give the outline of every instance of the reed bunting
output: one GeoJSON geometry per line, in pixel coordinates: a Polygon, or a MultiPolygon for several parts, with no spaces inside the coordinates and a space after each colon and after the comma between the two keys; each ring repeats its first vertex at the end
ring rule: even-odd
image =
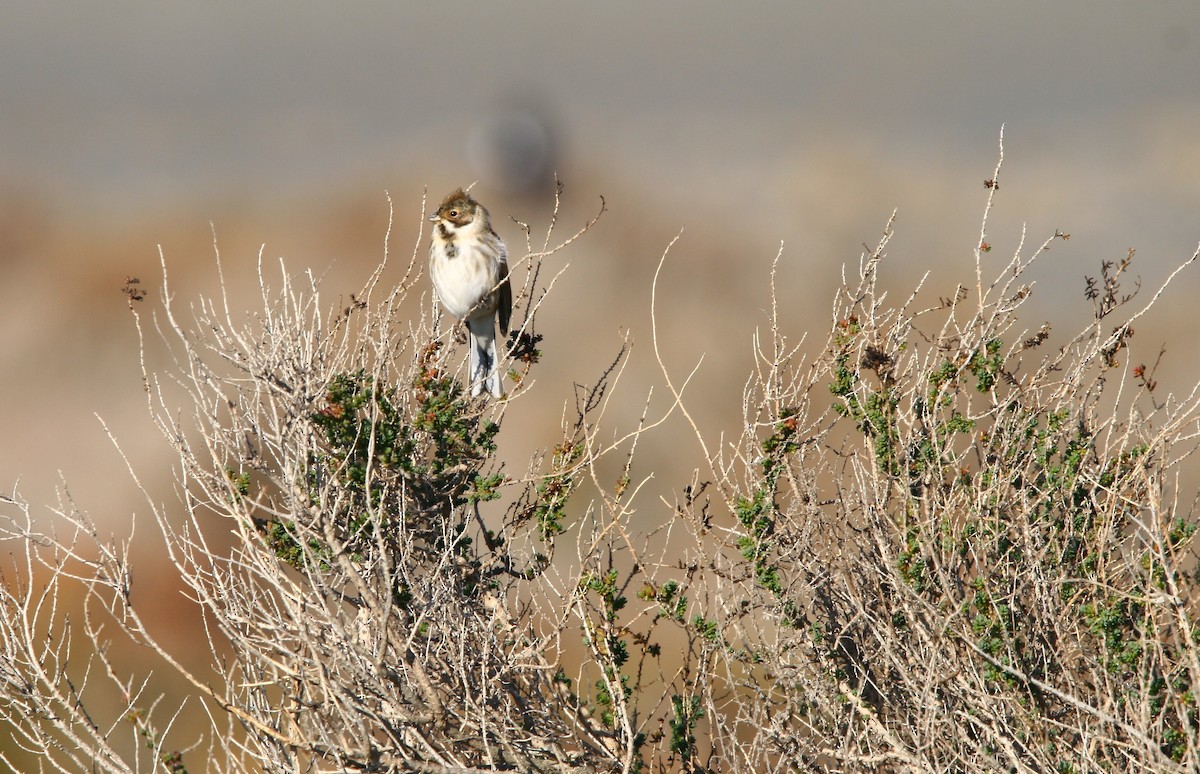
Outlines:
{"type": "Polygon", "coordinates": [[[479,395],[485,387],[493,397],[501,397],[504,393],[495,336],[495,321],[498,316],[501,334],[507,336],[512,304],[506,245],[492,228],[487,210],[460,188],[448,195],[429,220],[435,223],[430,251],[430,275],[434,289],[444,309],[465,324],[470,338],[469,372],[472,397],[479,395]]]}

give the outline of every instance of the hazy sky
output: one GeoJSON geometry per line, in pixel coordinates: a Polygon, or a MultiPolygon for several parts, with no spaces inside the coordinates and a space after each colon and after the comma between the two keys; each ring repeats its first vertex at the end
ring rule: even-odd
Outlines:
{"type": "Polygon", "coordinates": [[[1142,124],[1200,109],[1200,4],[1193,0],[1060,0],[728,3],[724,2],[482,3],[341,2],[206,3],[82,2],[9,3],[0,16],[0,169],[7,184],[71,191],[102,206],[153,204],[177,196],[245,189],[269,191],[345,177],[407,159],[460,154],[471,126],[509,99],[532,100],[554,121],[570,149],[663,174],[769,164],[781,149],[815,134],[847,132],[872,137],[895,154],[914,147],[990,153],[1001,122],[1031,143],[1062,143],[1083,134],[1118,151],[1142,124]]]}

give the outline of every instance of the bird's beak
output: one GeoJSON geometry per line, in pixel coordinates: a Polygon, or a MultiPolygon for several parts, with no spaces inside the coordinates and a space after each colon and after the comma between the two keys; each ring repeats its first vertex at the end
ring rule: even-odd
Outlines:
{"type": "Polygon", "coordinates": [[[435,222],[439,220],[439,216],[436,212],[428,217],[429,222],[435,222]]]}

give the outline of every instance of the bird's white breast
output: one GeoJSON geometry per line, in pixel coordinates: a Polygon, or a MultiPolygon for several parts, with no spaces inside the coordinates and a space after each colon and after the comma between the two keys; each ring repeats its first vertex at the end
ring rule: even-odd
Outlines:
{"type": "Polygon", "coordinates": [[[480,303],[499,283],[498,263],[485,244],[460,233],[454,242],[457,249],[452,256],[447,253],[445,242],[436,239],[432,247],[430,267],[432,282],[445,309],[452,315],[460,319],[470,316],[475,317],[494,314],[496,305],[494,293],[487,303],[480,303]]]}

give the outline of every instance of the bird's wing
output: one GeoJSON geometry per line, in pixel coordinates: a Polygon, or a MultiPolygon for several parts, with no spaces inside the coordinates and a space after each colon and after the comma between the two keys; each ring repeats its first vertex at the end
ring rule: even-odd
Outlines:
{"type": "Polygon", "coordinates": [[[501,242],[501,253],[499,261],[499,274],[498,303],[497,308],[501,333],[507,337],[512,307],[512,295],[506,249],[501,242]]]}

